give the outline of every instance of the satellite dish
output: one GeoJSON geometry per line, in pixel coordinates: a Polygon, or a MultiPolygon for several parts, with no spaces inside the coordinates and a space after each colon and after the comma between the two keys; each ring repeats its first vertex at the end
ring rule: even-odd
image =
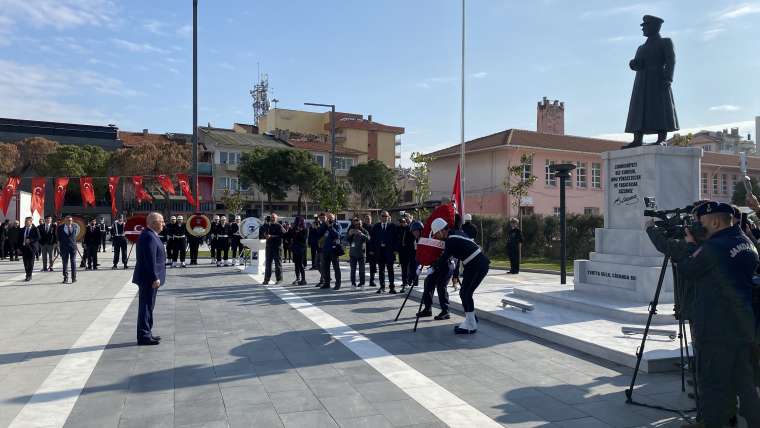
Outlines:
{"type": "Polygon", "coordinates": [[[258,218],[254,217],[249,217],[242,221],[242,226],[240,232],[243,238],[252,239],[258,239],[258,230],[262,223],[258,218]]]}

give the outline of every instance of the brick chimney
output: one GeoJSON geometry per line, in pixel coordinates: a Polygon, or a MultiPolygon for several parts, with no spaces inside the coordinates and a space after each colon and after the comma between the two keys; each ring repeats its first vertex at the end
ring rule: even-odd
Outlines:
{"type": "Polygon", "coordinates": [[[558,135],[564,135],[564,103],[557,100],[550,101],[545,97],[543,97],[542,101],[538,102],[537,109],[537,132],[542,133],[558,135]]]}

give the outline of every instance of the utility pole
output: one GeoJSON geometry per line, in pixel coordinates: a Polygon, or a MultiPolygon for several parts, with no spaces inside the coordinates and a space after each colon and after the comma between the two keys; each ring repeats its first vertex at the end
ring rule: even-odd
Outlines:
{"type": "MultiPolygon", "coordinates": [[[[197,74],[197,16],[198,0],[193,0],[193,106],[192,151],[192,181],[195,192],[196,200],[199,198],[198,179],[198,133],[197,129],[198,113],[197,74]]],[[[199,202],[197,202],[196,211],[199,207],[199,202]]]]}

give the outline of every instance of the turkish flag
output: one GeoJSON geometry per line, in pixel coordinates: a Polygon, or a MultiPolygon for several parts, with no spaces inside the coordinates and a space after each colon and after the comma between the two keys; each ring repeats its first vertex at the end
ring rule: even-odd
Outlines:
{"type": "Polygon", "coordinates": [[[189,179],[187,174],[177,174],[177,177],[180,189],[186,198],[187,202],[192,206],[196,207],[196,201],[192,193],[189,183],[189,179]]]}
{"type": "Polygon", "coordinates": [[[1,207],[4,215],[7,215],[8,208],[11,200],[15,194],[20,183],[20,177],[9,177],[7,183],[3,189],[2,196],[1,207]]]}
{"type": "Polygon", "coordinates": [[[60,213],[64,200],[69,179],[68,177],[59,177],[55,179],[55,209],[56,213],[60,213]]]}
{"type": "Polygon", "coordinates": [[[93,181],[92,177],[80,177],[80,188],[83,205],[86,208],[88,204],[93,207],[95,206],[95,194],[93,185],[93,181]]]}
{"type": "Polygon", "coordinates": [[[153,200],[152,196],[144,189],[143,182],[143,176],[133,176],[132,179],[135,191],[135,197],[138,203],[142,203],[143,201],[147,201],[152,202],[153,200]]]}
{"type": "Polygon", "coordinates": [[[452,197],[451,199],[454,205],[454,209],[457,214],[463,215],[462,210],[462,194],[460,174],[460,165],[458,165],[455,177],[455,180],[452,193],[452,197]]]}
{"type": "Polygon", "coordinates": [[[33,177],[32,180],[32,190],[31,209],[32,213],[36,212],[41,216],[42,216],[44,208],[45,193],[46,181],[46,177],[33,177]]]}
{"type": "Polygon", "coordinates": [[[117,212],[116,201],[116,194],[120,178],[119,176],[110,176],[108,179],[108,188],[111,200],[111,207],[112,217],[116,217],[117,212]]]}
{"type": "Polygon", "coordinates": [[[449,226],[453,225],[455,218],[455,211],[453,203],[441,205],[436,208],[425,221],[423,230],[417,244],[416,254],[416,258],[419,264],[425,266],[430,266],[438,259],[445,249],[444,241],[436,239],[431,236],[431,226],[433,221],[437,218],[441,218],[445,220],[449,226]]]}
{"type": "Polygon", "coordinates": [[[158,175],[157,180],[161,186],[164,191],[171,195],[175,195],[176,193],[174,186],[170,178],[166,175],[158,175]]]}

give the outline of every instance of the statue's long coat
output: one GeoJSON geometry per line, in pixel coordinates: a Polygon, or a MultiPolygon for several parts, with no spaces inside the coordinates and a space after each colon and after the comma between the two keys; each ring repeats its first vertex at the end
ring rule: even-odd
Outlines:
{"type": "Polygon", "coordinates": [[[626,133],[633,133],[638,132],[646,134],[678,130],[679,126],[671,88],[666,82],[672,82],[673,78],[675,62],[675,55],[672,41],[668,38],[655,37],[649,37],[645,43],[638,47],[636,54],[630,65],[636,74],[630,102],[626,128],[626,133]]]}

